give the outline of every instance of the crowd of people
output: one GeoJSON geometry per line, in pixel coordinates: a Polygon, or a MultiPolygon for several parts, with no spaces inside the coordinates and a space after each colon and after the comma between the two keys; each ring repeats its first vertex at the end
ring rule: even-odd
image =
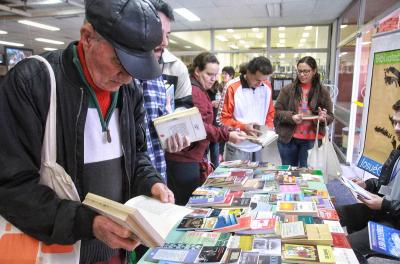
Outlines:
{"type": "MultiPolygon", "coordinates": [[[[201,184],[201,163],[210,159],[215,166],[222,160],[242,160],[261,161],[262,147],[246,138],[260,135],[260,126],[275,130],[278,135],[278,149],[283,164],[307,168],[307,156],[316,139],[322,139],[326,128],[334,119],[332,101],[328,91],[322,84],[315,59],[309,56],[301,58],[296,64],[297,76],[293,83],[282,89],[275,103],[272,99],[272,87],[269,81],[273,68],[270,60],[264,56],[256,57],[242,65],[237,74],[232,66],[222,67],[222,79],[219,83],[220,64],[216,56],[209,52],[203,52],[196,56],[189,68],[167,49],[174,14],[171,8],[164,0],[89,0],[85,2],[86,18],[80,30],[80,40],[69,44],[66,49],[43,54],[55,73],[57,92],[56,138],[57,162],[66,172],[82,201],[89,191],[122,203],[135,196],[143,194],[167,202],[185,205],[194,189],[201,184]],[[199,109],[205,126],[206,139],[192,143],[186,135],[177,133],[168,138],[163,150],[152,121],[169,112],[194,106],[199,109]],[[172,99],[166,91],[172,86],[172,99]]],[[[73,244],[80,241],[79,263],[125,263],[127,251],[133,251],[139,244],[131,232],[107,217],[99,215],[79,202],[60,198],[53,187],[41,184],[43,138],[50,105],[51,86],[48,69],[36,59],[25,59],[9,71],[0,86],[0,122],[7,125],[1,130],[0,147],[0,215],[23,232],[47,244],[73,244]]],[[[375,194],[372,200],[364,200],[359,204],[338,208],[342,224],[348,227],[350,242],[361,258],[368,252],[366,242],[366,222],[371,218],[399,228],[400,191],[399,160],[400,153],[397,148],[390,156],[379,179],[356,183],[375,194]],[[380,192],[383,186],[391,187],[386,193],[380,192]]],[[[400,139],[400,100],[394,105],[393,126],[400,139]]]]}

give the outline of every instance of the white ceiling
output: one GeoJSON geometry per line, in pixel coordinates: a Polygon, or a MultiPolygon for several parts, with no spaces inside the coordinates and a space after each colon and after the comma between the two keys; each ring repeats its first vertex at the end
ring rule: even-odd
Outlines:
{"type": "MultiPolygon", "coordinates": [[[[174,8],[185,7],[200,17],[201,21],[197,22],[189,22],[175,13],[175,21],[172,25],[172,29],[176,31],[204,29],[246,27],[279,26],[300,25],[331,24],[353,0],[165,0],[174,8]],[[267,9],[267,4],[280,3],[280,17],[270,18],[267,9]]],[[[42,53],[44,47],[62,48],[70,42],[79,38],[79,29],[83,22],[84,17],[83,0],[67,0],[60,4],[46,5],[37,5],[44,0],[27,0],[25,4],[20,0],[12,0],[4,1],[0,0],[0,9],[8,8],[17,9],[29,13],[33,17],[23,17],[7,11],[0,11],[0,30],[6,30],[8,34],[0,36],[0,40],[24,43],[26,48],[33,48],[36,53],[42,53]],[[17,23],[17,19],[27,19],[54,26],[59,27],[61,31],[48,31],[31,27],[17,23]],[[33,40],[39,37],[63,41],[65,45],[46,44],[33,40]]]]}

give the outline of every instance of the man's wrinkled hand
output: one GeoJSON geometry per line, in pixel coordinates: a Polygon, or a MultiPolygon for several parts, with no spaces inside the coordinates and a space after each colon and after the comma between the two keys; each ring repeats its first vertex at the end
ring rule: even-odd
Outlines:
{"type": "Polygon", "coordinates": [[[172,153],[181,151],[183,149],[189,146],[190,146],[191,143],[188,137],[184,135],[177,133],[173,135],[166,139],[166,147],[165,151],[172,153]]]}
{"type": "Polygon", "coordinates": [[[169,203],[173,203],[175,202],[173,193],[165,184],[161,183],[157,183],[152,186],[151,191],[152,197],[157,199],[161,201],[162,202],[169,203]]]}
{"type": "Polygon", "coordinates": [[[115,249],[120,248],[124,249],[128,251],[133,251],[140,243],[139,241],[132,239],[133,233],[129,230],[118,224],[112,220],[102,215],[99,215],[94,218],[92,227],[94,236],[101,241],[111,248],[115,249]]]}
{"type": "Polygon", "coordinates": [[[381,196],[375,194],[369,193],[369,194],[371,197],[371,199],[367,199],[360,196],[357,198],[360,200],[367,206],[371,209],[374,210],[381,210],[383,199],[383,197],[379,197],[381,196]]]}

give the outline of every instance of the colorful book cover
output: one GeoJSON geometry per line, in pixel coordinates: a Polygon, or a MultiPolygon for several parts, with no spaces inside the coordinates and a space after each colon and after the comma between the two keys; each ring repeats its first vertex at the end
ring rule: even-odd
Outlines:
{"type": "Polygon", "coordinates": [[[251,199],[252,198],[245,198],[237,197],[233,197],[233,198],[230,205],[232,207],[248,207],[250,205],[251,199]]]}
{"type": "Polygon", "coordinates": [[[339,221],[331,220],[323,220],[323,223],[328,225],[329,227],[330,232],[333,233],[345,233],[343,227],[341,226],[339,221]]]}
{"type": "Polygon", "coordinates": [[[281,193],[300,193],[301,191],[300,187],[297,185],[296,184],[292,185],[281,185],[283,184],[279,185],[279,189],[281,193]]]}
{"type": "Polygon", "coordinates": [[[206,232],[193,231],[188,231],[187,233],[186,231],[178,242],[182,243],[193,244],[201,244],[204,246],[226,246],[227,243],[231,234],[229,233],[206,232]]]}
{"type": "Polygon", "coordinates": [[[345,264],[352,264],[359,263],[359,262],[354,252],[351,248],[341,248],[335,247],[334,246],[333,251],[335,257],[336,263],[345,264]]]}
{"type": "Polygon", "coordinates": [[[220,263],[225,264],[236,263],[239,261],[241,252],[242,250],[239,248],[227,248],[225,251],[224,255],[220,263]]]}
{"type": "Polygon", "coordinates": [[[214,209],[208,208],[192,208],[193,210],[192,212],[185,216],[185,218],[203,218],[208,217],[213,210],[214,209]]]}
{"type": "Polygon", "coordinates": [[[348,240],[346,235],[342,233],[331,233],[331,234],[333,241],[333,245],[334,247],[343,248],[351,248],[351,246],[348,240]]]}
{"type": "Polygon", "coordinates": [[[195,262],[198,263],[219,263],[221,260],[225,252],[226,248],[225,246],[204,246],[200,252],[195,262]]]}
{"type": "Polygon", "coordinates": [[[145,259],[147,261],[153,262],[157,262],[160,260],[167,261],[171,261],[181,263],[193,263],[199,255],[200,251],[199,249],[173,249],[157,247],[153,249],[152,249],[145,259]]]}
{"type": "Polygon", "coordinates": [[[331,246],[321,245],[317,245],[317,250],[318,254],[319,262],[324,263],[335,263],[335,258],[332,247],[331,246]]]}
{"type": "Polygon", "coordinates": [[[301,202],[295,201],[278,201],[277,204],[277,212],[281,213],[285,213],[303,215],[308,215],[317,216],[318,213],[316,204],[314,202],[310,202],[300,201],[301,202]]]}
{"type": "Polygon", "coordinates": [[[260,253],[260,255],[280,256],[281,254],[281,239],[277,238],[276,238],[255,237],[253,240],[252,251],[255,251],[260,253]]]}
{"type": "Polygon", "coordinates": [[[231,214],[225,214],[227,215],[222,215],[218,216],[217,221],[214,227],[214,229],[225,227],[237,224],[237,220],[235,215],[231,214]]]}
{"type": "Polygon", "coordinates": [[[301,262],[307,262],[305,261],[313,262],[317,262],[318,260],[318,255],[316,246],[310,245],[287,244],[283,244],[282,251],[282,259],[284,263],[285,261],[286,260],[292,262],[298,261],[301,262]]]}
{"type": "Polygon", "coordinates": [[[400,258],[400,230],[384,225],[375,222],[369,221],[368,224],[369,237],[370,249],[376,252],[387,255],[395,257],[400,258]]]}
{"type": "Polygon", "coordinates": [[[334,209],[327,209],[321,208],[319,209],[318,210],[318,217],[325,220],[339,220],[339,217],[336,210],[334,209]]]}
{"type": "Polygon", "coordinates": [[[242,251],[239,262],[239,264],[257,264],[258,262],[259,253],[258,252],[246,251],[242,251]]]}

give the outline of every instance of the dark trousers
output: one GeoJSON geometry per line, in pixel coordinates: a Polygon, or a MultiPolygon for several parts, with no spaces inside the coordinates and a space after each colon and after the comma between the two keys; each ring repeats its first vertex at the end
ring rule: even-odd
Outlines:
{"type": "Polygon", "coordinates": [[[315,140],[309,140],[292,138],[289,143],[284,143],[278,140],[278,149],[280,154],[282,165],[289,165],[299,167],[308,167],[307,163],[308,155],[308,150],[312,149],[314,145],[315,140]]]}
{"type": "Polygon", "coordinates": [[[216,167],[220,166],[219,165],[219,143],[216,143],[210,142],[209,146],[210,154],[210,159],[212,164],[216,167]]]}
{"type": "Polygon", "coordinates": [[[378,222],[382,224],[396,228],[400,228],[399,221],[392,216],[377,210],[372,210],[362,203],[348,205],[340,206],[336,208],[339,216],[341,225],[346,227],[348,234],[348,239],[358,259],[361,264],[368,263],[364,256],[373,252],[370,249],[369,242],[368,225],[368,221],[378,222]]]}
{"type": "Polygon", "coordinates": [[[167,160],[167,180],[168,186],[174,194],[175,198],[175,203],[179,205],[186,205],[192,193],[195,189],[201,185],[200,180],[200,167],[198,162],[183,162],[171,161],[167,160]]]}

